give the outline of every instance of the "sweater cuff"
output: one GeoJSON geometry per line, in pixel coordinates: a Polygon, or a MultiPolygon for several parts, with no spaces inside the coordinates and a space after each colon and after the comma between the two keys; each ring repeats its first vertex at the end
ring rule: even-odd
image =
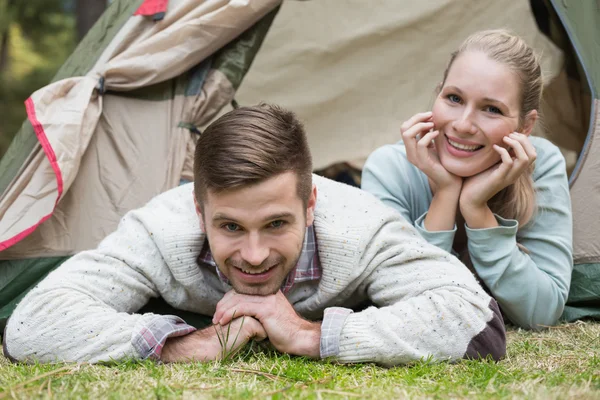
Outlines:
{"type": "Polygon", "coordinates": [[[160,360],[163,347],[169,337],[174,337],[183,336],[193,332],[197,329],[187,324],[184,320],[176,316],[170,315],[157,315],[156,317],[149,320],[142,325],[134,334],[132,338],[132,344],[134,348],[139,354],[142,360],[149,358],[155,360],[160,360]]]}
{"type": "Polygon", "coordinates": [[[499,226],[490,228],[476,229],[472,229],[465,225],[466,232],[468,240],[468,248],[472,258],[477,258],[482,265],[493,264],[513,250],[516,245],[516,236],[518,229],[518,221],[510,219],[506,219],[494,214],[499,226]]]}
{"type": "Polygon", "coordinates": [[[335,357],[339,354],[340,340],[342,329],[347,318],[353,311],[350,309],[339,307],[332,307],[325,309],[324,316],[321,327],[320,354],[321,358],[335,357]]]}
{"type": "Polygon", "coordinates": [[[518,229],[519,224],[517,220],[511,219],[505,219],[494,213],[494,216],[499,226],[489,228],[475,229],[469,228],[465,223],[465,228],[468,238],[468,239],[477,241],[480,240],[487,240],[491,238],[496,238],[499,236],[516,236],[518,229]]]}
{"type": "Polygon", "coordinates": [[[427,215],[426,211],[422,216],[417,219],[414,224],[416,229],[423,238],[428,242],[449,253],[453,252],[452,251],[452,247],[457,229],[456,224],[454,226],[452,230],[438,231],[429,231],[425,228],[424,224],[424,220],[427,215]]]}

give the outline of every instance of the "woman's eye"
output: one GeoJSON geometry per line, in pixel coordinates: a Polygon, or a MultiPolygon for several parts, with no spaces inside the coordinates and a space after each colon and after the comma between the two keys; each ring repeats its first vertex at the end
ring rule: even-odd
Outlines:
{"type": "Polygon", "coordinates": [[[454,94],[451,94],[447,95],[448,100],[454,103],[460,103],[461,100],[460,97],[454,94]]]}
{"type": "Polygon", "coordinates": [[[498,114],[502,115],[502,111],[497,107],[493,106],[488,106],[487,109],[487,111],[491,113],[498,114]]]}
{"type": "Polygon", "coordinates": [[[283,226],[285,222],[281,220],[277,220],[270,223],[270,224],[272,228],[279,228],[283,226]]]}
{"type": "Polygon", "coordinates": [[[238,230],[239,230],[239,225],[238,225],[234,223],[228,223],[224,225],[223,224],[224,229],[225,229],[230,232],[234,232],[238,230]]]}

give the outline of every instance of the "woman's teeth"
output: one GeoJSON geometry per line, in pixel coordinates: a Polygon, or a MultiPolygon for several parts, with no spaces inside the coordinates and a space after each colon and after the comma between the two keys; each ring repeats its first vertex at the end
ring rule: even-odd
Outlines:
{"type": "Polygon", "coordinates": [[[450,145],[460,150],[467,151],[474,151],[478,150],[484,146],[478,145],[467,145],[461,144],[451,140],[452,139],[448,138],[447,139],[450,145]]]}

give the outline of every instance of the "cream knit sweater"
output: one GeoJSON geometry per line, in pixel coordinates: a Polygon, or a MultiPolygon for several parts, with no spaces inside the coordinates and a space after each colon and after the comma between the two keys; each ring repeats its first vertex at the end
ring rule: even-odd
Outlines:
{"type": "MultiPolygon", "coordinates": [[[[353,307],[369,301],[373,306],[348,315],[339,332],[339,352],[335,358],[341,362],[375,362],[385,365],[401,364],[427,357],[443,360],[491,354],[496,360],[505,354],[504,326],[495,301],[483,291],[470,272],[457,259],[425,241],[401,215],[362,190],[314,176],[318,194],[314,223],[323,275],[314,294],[293,304],[299,315],[318,321],[328,307],[353,307]]],[[[77,254],[52,273],[23,299],[10,319],[5,332],[5,350],[11,358],[23,361],[97,361],[141,358],[132,344],[132,336],[158,315],[135,313],[152,297],[161,296],[174,307],[210,316],[227,289],[212,270],[200,267],[196,261],[205,239],[193,205],[193,184],[176,188],[157,197],[141,208],[128,213],[122,220],[117,230],[106,238],[96,249],[77,254]]]]}

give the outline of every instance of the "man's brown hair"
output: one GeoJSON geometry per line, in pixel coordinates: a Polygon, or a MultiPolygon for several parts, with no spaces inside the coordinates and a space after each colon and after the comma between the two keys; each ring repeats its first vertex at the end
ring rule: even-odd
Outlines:
{"type": "Polygon", "coordinates": [[[195,196],[201,208],[208,190],[215,193],[241,188],[260,183],[279,174],[289,171],[295,172],[297,177],[297,193],[306,206],[312,189],[312,160],[304,128],[294,113],[275,105],[262,104],[255,106],[238,108],[222,116],[209,125],[201,135],[196,145],[194,163],[195,196]]]}

